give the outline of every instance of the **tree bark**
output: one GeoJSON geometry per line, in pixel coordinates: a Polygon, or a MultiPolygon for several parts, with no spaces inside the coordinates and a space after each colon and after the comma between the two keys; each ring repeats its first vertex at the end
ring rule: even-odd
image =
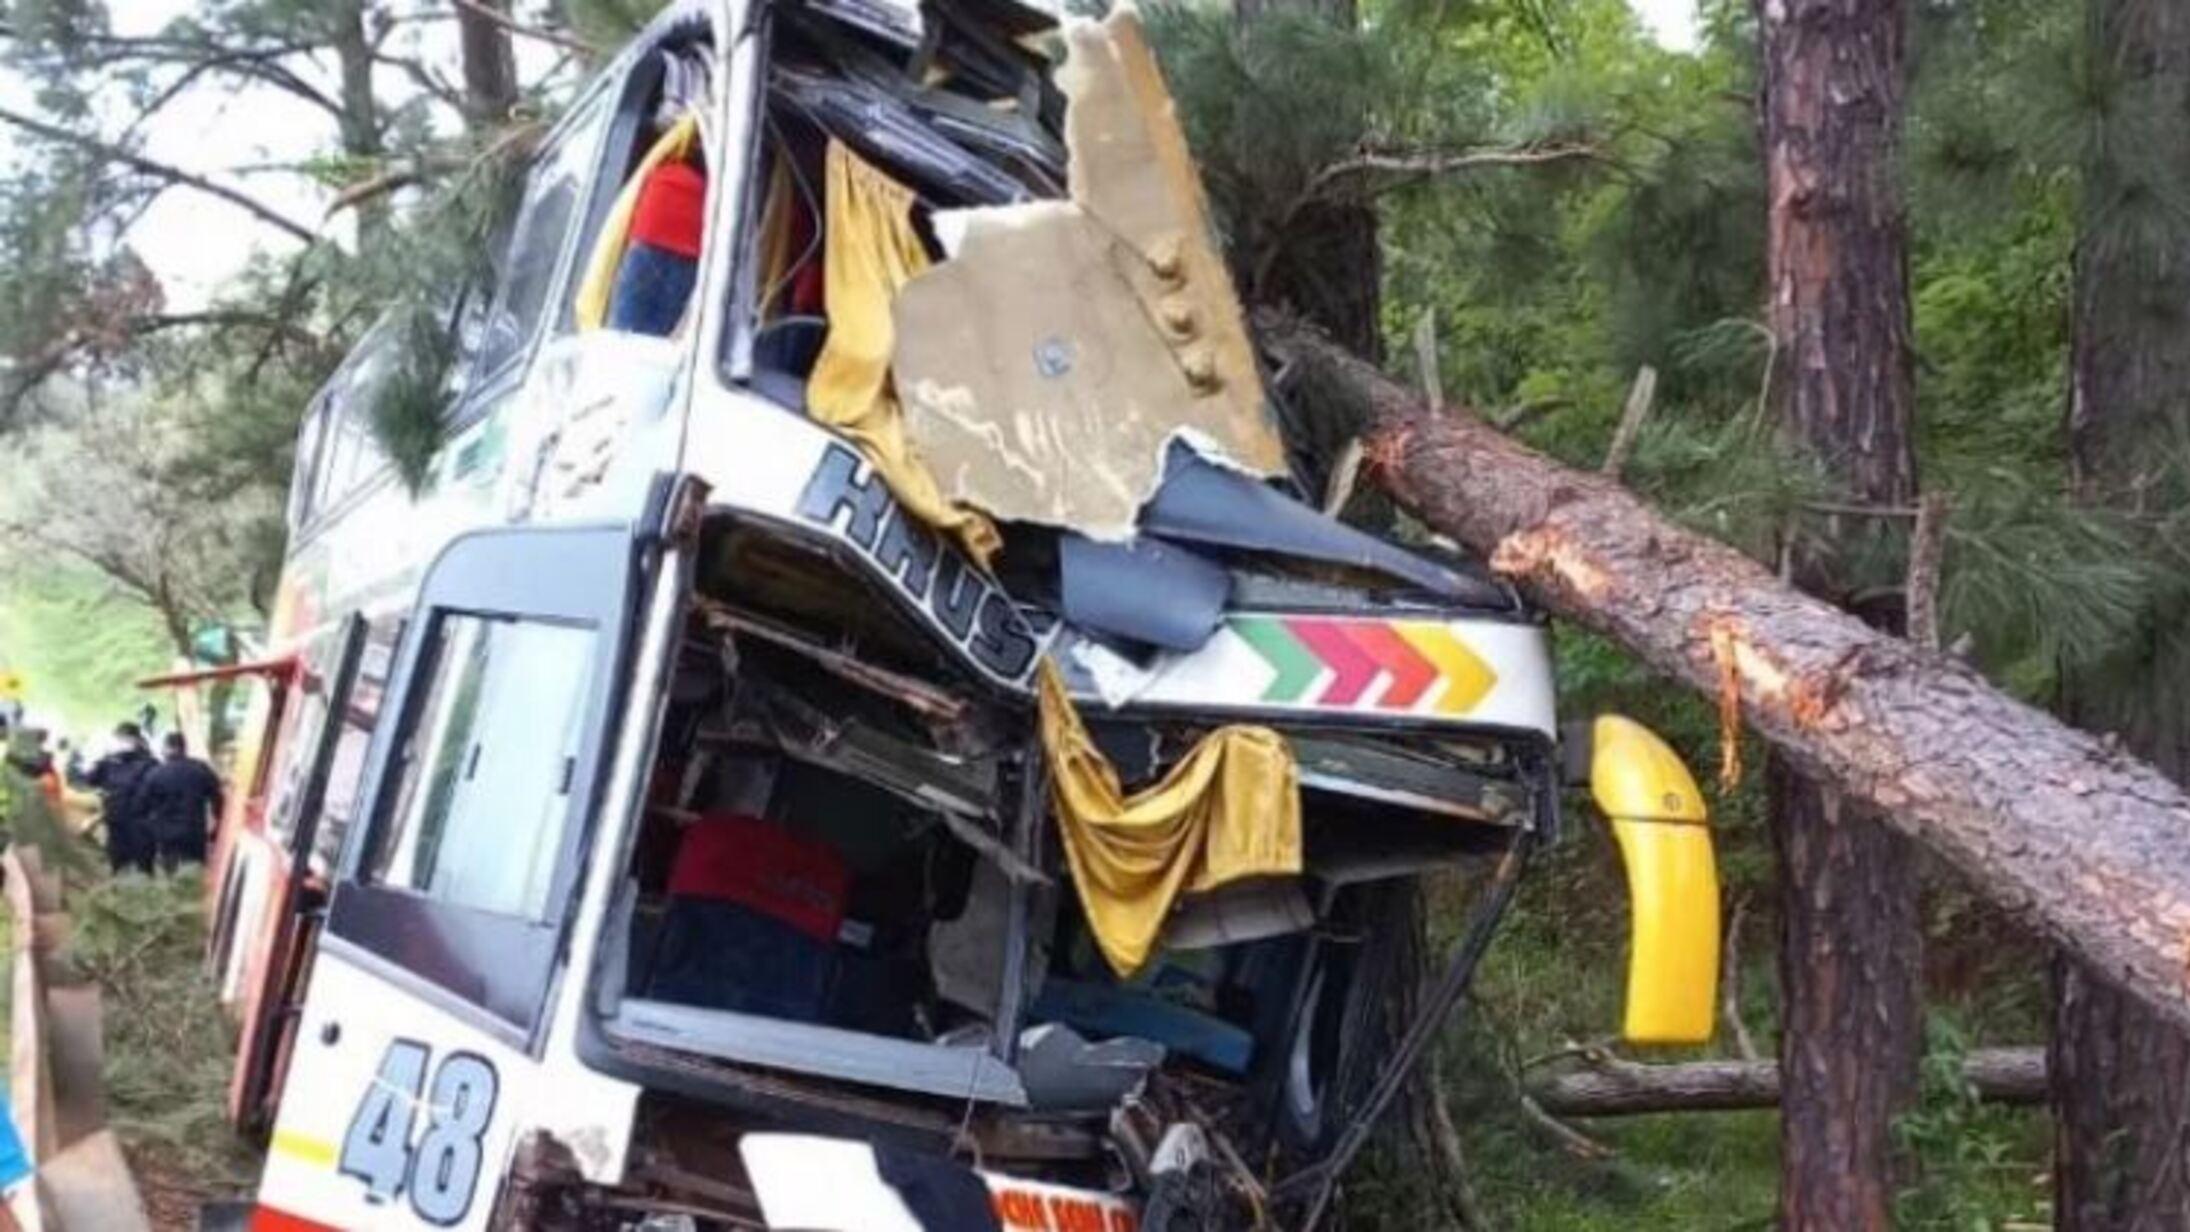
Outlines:
{"type": "Polygon", "coordinates": [[[512,37],[506,21],[496,22],[492,15],[509,16],[509,0],[478,0],[478,9],[461,4],[456,7],[464,84],[464,108],[467,125],[474,131],[488,131],[508,121],[518,101],[519,94],[512,37]]]}
{"type": "MultiPolygon", "coordinates": [[[[2092,504],[2144,509],[2184,499],[2182,475],[2168,473],[2169,445],[2190,422],[2190,352],[2182,344],[2190,295],[2190,228],[2178,214],[2190,184],[2190,10],[2138,0],[2087,0],[2087,49],[2108,97],[2086,157],[2078,248],[2068,435],[2075,490],[2092,504]]],[[[2068,1232],[2190,1227],[2190,1039],[2179,1026],[2099,979],[2072,956],[2054,963],[2055,1226],[2068,1232]]],[[[2190,636],[2161,612],[2114,661],[2067,676],[2063,714],[2090,731],[2116,733],[2126,747],[2181,783],[2190,777],[2190,636]]]]}
{"type": "MultiPolygon", "coordinates": [[[[385,152],[378,105],[374,92],[373,44],[366,28],[367,0],[337,0],[326,9],[330,44],[336,54],[340,81],[338,130],[344,155],[367,164],[377,161],[385,152]]],[[[382,199],[359,204],[357,214],[361,234],[383,230],[389,221],[388,204],[382,199]]]]}
{"type": "Polygon", "coordinates": [[[1780,1065],[1787,1076],[1781,1114],[1781,1226],[1791,1230],[1889,1228],[1896,1181],[1892,1121],[1915,1102],[1921,1038],[1920,949],[1915,852],[1903,836],[1887,828],[1878,814],[1812,778],[1776,752],[1766,767],[1772,833],[1779,861],[1782,932],[1779,956],[1781,1000],[1780,1065]]]}
{"type": "MultiPolygon", "coordinates": [[[[1530,1084],[1530,1093],[1548,1114],[1571,1117],[1621,1116],[1669,1112],[1741,1110],[1777,1106],[1781,1097],[1780,1066],[1774,1061],[1719,1060],[1671,1064],[1644,1064],[1616,1060],[1598,1063],[1530,1084]]],[[[1979,1049],[1963,1058],[1963,1078],[1981,1100],[2013,1104],[2038,1104],[2047,1099],[2046,1052],[2042,1047],[1979,1049]]]]}
{"type": "MultiPolygon", "coordinates": [[[[1904,14],[1899,0],[1761,0],[1758,6],[1763,134],[1769,204],[1767,254],[1771,325],[1779,355],[1777,399],[1782,437],[1857,504],[1904,506],[1915,497],[1909,294],[1897,159],[1902,108],[1904,14]]],[[[1921,1033],[1919,889],[1915,852],[1875,814],[1775,754],[1766,769],[1781,888],[1781,1226],[1792,1231],[1888,1228],[1897,1184],[1891,1124],[1915,1100],[1921,1033]]],[[[1852,563],[1894,526],[1884,520],[1828,515],[1815,528],[1796,528],[1784,548],[1795,585],[1843,605],[1863,586],[1852,563]]],[[[1899,604],[1857,613],[1893,633],[1903,628],[1899,604]]]]}
{"type": "Polygon", "coordinates": [[[1800,766],[1928,846],[1998,903],[2179,1024],[2190,1023],[2190,796],[2152,767],[1998,691],[1967,665],[1912,646],[1823,601],[1800,593],[1733,548],[1672,523],[1618,484],[1567,468],[1500,434],[1468,412],[1435,413],[1411,390],[1294,321],[1263,312],[1256,320],[1272,356],[1326,396],[1354,398],[1378,426],[1367,451],[1382,484],[1432,528],[1477,551],[1549,611],[1602,633],[1656,669],[1714,697],[1731,690],[1750,725],[1800,766]]]}

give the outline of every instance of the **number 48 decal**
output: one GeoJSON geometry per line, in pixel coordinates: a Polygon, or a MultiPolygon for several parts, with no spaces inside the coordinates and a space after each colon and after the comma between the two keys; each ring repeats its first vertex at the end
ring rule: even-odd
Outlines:
{"type": "Polygon", "coordinates": [[[437,1225],[454,1225],[467,1213],[481,1168],[481,1137],[490,1122],[498,1091],[497,1073],[487,1060],[462,1050],[446,1055],[436,1069],[425,1105],[429,1124],[414,1145],[411,1138],[423,1091],[429,1050],[425,1044],[400,1039],[391,1043],[348,1126],[339,1161],[340,1173],[364,1180],[370,1201],[387,1202],[408,1189],[412,1208],[420,1218],[437,1225]]]}

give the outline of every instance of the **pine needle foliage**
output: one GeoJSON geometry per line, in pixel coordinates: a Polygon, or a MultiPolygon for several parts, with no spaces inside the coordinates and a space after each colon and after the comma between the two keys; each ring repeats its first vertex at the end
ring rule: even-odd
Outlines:
{"type": "Polygon", "coordinates": [[[368,412],[375,440],[410,491],[422,490],[445,435],[446,418],[466,356],[461,349],[466,323],[484,314],[522,186],[522,152],[530,144],[505,135],[472,156],[461,172],[435,187],[429,200],[388,230],[361,263],[368,271],[357,290],[360,303],[381,307],[377,328],[390,335],[387,370],[374,373],[368,412]]]}
{"type": "MultiPolygon", "coordinates": [[[[1594,113],[1544,90],[1518,101],[1491,61],[1466,54],[1468,43],[1505,37],[1519,19],[1514,5],[1454,5],[1427,29],[1399,18],[1343,26],[1316,12],[1282,9],[1242,22],[1223,6],[1165,0],[1143,10],[1244,295],[1253,303],[1271,262],[1318,238],[1300,224],[1312,206],[1374,206],[1396,193],[1514,176],[1516,164],[1467,156],[1583,151],[1595,141],[1594,113]]],[[[1585,168],[1586,157],[1548,159],[1543,168],[1585,168]]]]}
{"type": "Polygon", "coordinates": [[[2141,549],[2135,527],[2119,517],[2073,505],[2057,490],[2033,489],[2027,477],[2004,469],[1985,483],[1966,477],[1956,491],[1943,571],[1942,629],[1967,633],[1995,653],[1995,665],[2010,684],[2034,699],[2047,696],[2059,670],[2091,667],[2138,629],[2159,584],[2154,562],[2141,549]]]}

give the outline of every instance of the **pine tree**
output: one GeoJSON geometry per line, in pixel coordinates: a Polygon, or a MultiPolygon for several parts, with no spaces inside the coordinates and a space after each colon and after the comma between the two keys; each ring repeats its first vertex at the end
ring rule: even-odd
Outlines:
{"type": "MultiPolygon", "coordinates": [[[[2074,337],[2067,428],[2075,491],[2087,503],[2138,520],[2182,518],[2190,494],[2190,349],[2184,346],[2190,308],[2190,11],[2137,0],[2091,0],[2086,7],[2087,70],[2094,95],[2104,99],[2085,148],[2075,271],[2074,337]]],[[[2056,1119],[2056,1227],[2081,1232],[2190,1225],[2190,1037],[2080,963],[2063,955],[2055,961],[2056,1004],[2051,1057],[2056,1119]]],[[[2063,711],[2081,726],[2118,734],[2126,747],[2180,781],[2190,781],[2190,631],[2181,618],[2187,588],[2177,585],[2107,661],[2067,674],[2063,711]]],[[[2153,539],[2184,563],[2180,540],[2153,539]]]]}
{"type": "MultiPolygon", "coordinates": [[[[1771,205],[1768,250],[1772,328],[1782,360],[1780,423],[1784,436],[1861,505],[1907,505],[1915,496],[1911,328],[1905,227],[1898,163],[1904,87],[1904,13],[1898,0],[1770,0],[1759,7],[1765,157],[1771,205]]],[[[1915,851],[1878,818],[1775,757],[1770,776],[1780,880],[1782,1226],[1794,1231],[1887,1228],[1897,1187],[1891,1140],[1893,1118],[1914,1103],[1922,1024],[1915,851]]],[[[1786,545],[1793,580],[1806,590],[1847,603],[1860,583],[1856,563],[1883,522],[1830,516],[1786,545]]],[[[1857,608],[1875,623],[1898,628],[1897,613],[1857,608]]]]}
{"type": "Polygon", "coordinates": [[[385,450],[415,483],[440,439],[448,351],[441,325],[455,288],[482,281],[496,220],[509,208],[512,172],[553,99],[516,78],[512,42],[542,19],[504,0],[431,12],[370,0],[202,0],[186,15],[152,32],[116,25],[103,5],[22,5],[0,17],[0,58],[38,86],[35,108],[0,109],[0,117],[36,155],[35,169],[0,192],[0,357],[0,430],[38,418],[88,433],[72,391],[127,394],[159,423],[163,464],[144,479],[166,487],[163,505],[207,500],[258,513],[228,536],[244,553],[225,564],[262,601],[281,558],[279,507],[299,421],[311,394],[365,329],[388,313],[422,340],[377,396],[373,418],[385,450]],[[251,177],[187,171],[145,144],[147,125],[181,98],[236,90],[255,102],[325,117],[327,145],[304,163],[251,177]],[[167,193],[190,194],[260,238],[259,255],[204,307],[178,312],[131,245],[131,224],[152,201],[167,193]],[[331,196],[330,222],[293,216],[258,193],[258,185],[283,174],[331,196]],[[453,14],[462,86],[446,80],[430,30],[453,14]]]}

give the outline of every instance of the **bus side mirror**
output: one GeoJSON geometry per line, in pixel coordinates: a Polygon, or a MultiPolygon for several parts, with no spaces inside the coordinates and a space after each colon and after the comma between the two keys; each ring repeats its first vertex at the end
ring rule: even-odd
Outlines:
{"type": "Polygon", "coordinates": [[[1713,1033],[1720,958],[1720,902],[1714,850],[1700,787],[1674,751],[1649,728],[1621,716],[1605,715],[1588,724],[1586,738],[1566,740],[1571,775],[1586,756],[1587,782],[1594,800],[1608,820],[1621,854],[1631,903],[1631,938],[1623,1035],[1630,1042],[1648,1044],[1691,1044],[1707,1042],[1713,1033]]]}

